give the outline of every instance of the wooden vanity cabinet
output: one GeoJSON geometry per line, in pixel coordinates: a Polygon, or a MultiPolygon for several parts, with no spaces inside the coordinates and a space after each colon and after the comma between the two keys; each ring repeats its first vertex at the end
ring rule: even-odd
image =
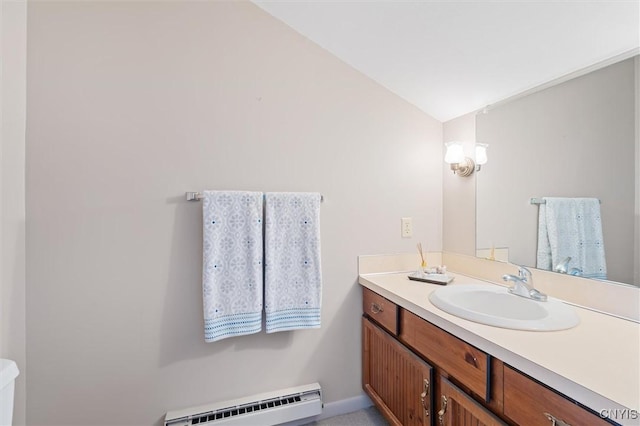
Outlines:
{"type": "Polygon", "coordinates": [[[500,426],[508,425],[445,378],[441,378],[440,382],[439,401],[439,410],[437,413],[438,425],[445,426],[461,426],[465,425],[482,426],[500,426]]]}
{"type": "Polygon", "coordinates": [[[469,390],[487,401],[491,401],[489,376],[490,372],[490,356],[476,348],[422,319],[414,314],[405,310],[401,316],[401,329],[400,340],[417,351],[421,355],[452,377],[464,378],[464,386],[469,390]]]}
{"type": "Polygon", "coordinates": [[[433,364],[436,370],[435,393],[436,424],[455,426],[461,425],[494,426],[507,424],[491,412],[494,407],[502,408],[502,390],[493,386],[496,377],[502,378],[502,363],[477,348],[450,334],[406,310],[400,310],[400,332],[399,339],[433,364]]]}
{"type": "Polygon", "coordinates": [[[374,292],[365,288],[363,291],[363,311],[370,319],[389,332],[394,335],[398,335],[398,322],[399,310],[398,306],[394,303],[374,292]]]}
{"type": "Polygon", "coordinates": [[[386,418],[393,425],[402,425],[431,426],[432,404],[433,369],[427,364],[367,318],[363,318],[362,322],[363,332],[363,388],[386,418]]]}
{"type": "Polygon", "coordinates": [[[509,366],[504,367],[504,415],[519,424],[534,426],[546,426],[553,424],[558,426],[571,425],[591,425],[596,426],[609,424],[608,422],[559,394],[509,366]]]}
{"type": "Polygon", "coordinates": [[[368,289],[363,287],[363,388],[390,423],[394,425],[487,425],[560,426],[603,425],[610,424],[596,414],[493,357],[368,289]]]}

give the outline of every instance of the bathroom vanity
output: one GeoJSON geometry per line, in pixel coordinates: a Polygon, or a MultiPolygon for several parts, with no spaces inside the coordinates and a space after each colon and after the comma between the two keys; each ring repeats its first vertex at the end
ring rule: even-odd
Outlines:
{"type": "MultiPolygon", "coordinates": [[[[438,309],[429,300],[429,294],[442,286],[408,280],[406,272],[369,274],[360,272],[359,282],[363,288],[362,340],[363,344],[362,372],[363,388],[390,423],[398,425],[452,425],[471,424],[570,425],[639,424],[638,412],[640,399],[638,362],[640,329],[637,323],[575,307],[581,323],[573,329],[549,332],[511,330],[479,324],[456,317],[438,309]]],[[[453,273],[455,280],[451,285],[479,284],[483,281],[453,273]]]]}

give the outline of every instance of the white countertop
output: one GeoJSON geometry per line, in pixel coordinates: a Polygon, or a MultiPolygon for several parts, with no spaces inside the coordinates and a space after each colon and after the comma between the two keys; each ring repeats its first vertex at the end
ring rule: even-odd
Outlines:
{"type": "MultiPolygon", "coordinates": [[[[359,275],[359,283],[428,321],[449,332],[599,413],[603,410],[640,410],[640,324],[578,307],[574,307],[581,320],[579,325],[569,330],[546,332],[512,330],[489,326],[458,318],[435,307],[429,300],[429,294],[442,286],[409,280],[407,272],[363,274],[359,275]]],[[[449,273],[456,278],[450,285],[480,284],[488,282],[461,275],[449,273]]],[[[623,424],[639,424],[639,419],[621,419],[619,415],[614,421],[623,424]]]]}

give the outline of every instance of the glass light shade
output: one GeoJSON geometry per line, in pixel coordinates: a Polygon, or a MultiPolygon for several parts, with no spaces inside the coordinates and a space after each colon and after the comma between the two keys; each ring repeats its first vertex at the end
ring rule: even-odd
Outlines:
{"type": "Polygon", "coordinates": [[[477,165],[482,165],[486,164],[488,159],[487,154],[487,150],[488,144],[477,143],[475,147],[475,161],[477,165]]]}
{"type": "Polygon", "coordinates": [[[447,148],[445,156],[445,162],[449,164],[460,163],[464,161],[465,157],[462,145],[458,142],[450,142],[446,144],[447,148]]]}

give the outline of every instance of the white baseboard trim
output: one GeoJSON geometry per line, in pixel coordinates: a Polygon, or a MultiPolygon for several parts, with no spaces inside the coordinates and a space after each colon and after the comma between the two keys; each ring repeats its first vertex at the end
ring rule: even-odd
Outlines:
{"type": "Polygon", "coordinates": [[[324,404],[322,413],[316,416],[287,423],[280,426],[295,426],[306,425],[314,421],[318,421],[332,417],[350,413],[358,410],[367,408],[373,405],[373,401],[364,393],[359,394],[361,395],[345,399],[324,404]]]}
{"type": "Polygon", "coordinates": [[[340,415],[349,413],[372,406],[374,404],[369,397],[364,393],[360,394],[360,395],[346,399],[332,402],[324,405],[322,414],[318,415],[315,420],[320,420],[340,415]]]}

